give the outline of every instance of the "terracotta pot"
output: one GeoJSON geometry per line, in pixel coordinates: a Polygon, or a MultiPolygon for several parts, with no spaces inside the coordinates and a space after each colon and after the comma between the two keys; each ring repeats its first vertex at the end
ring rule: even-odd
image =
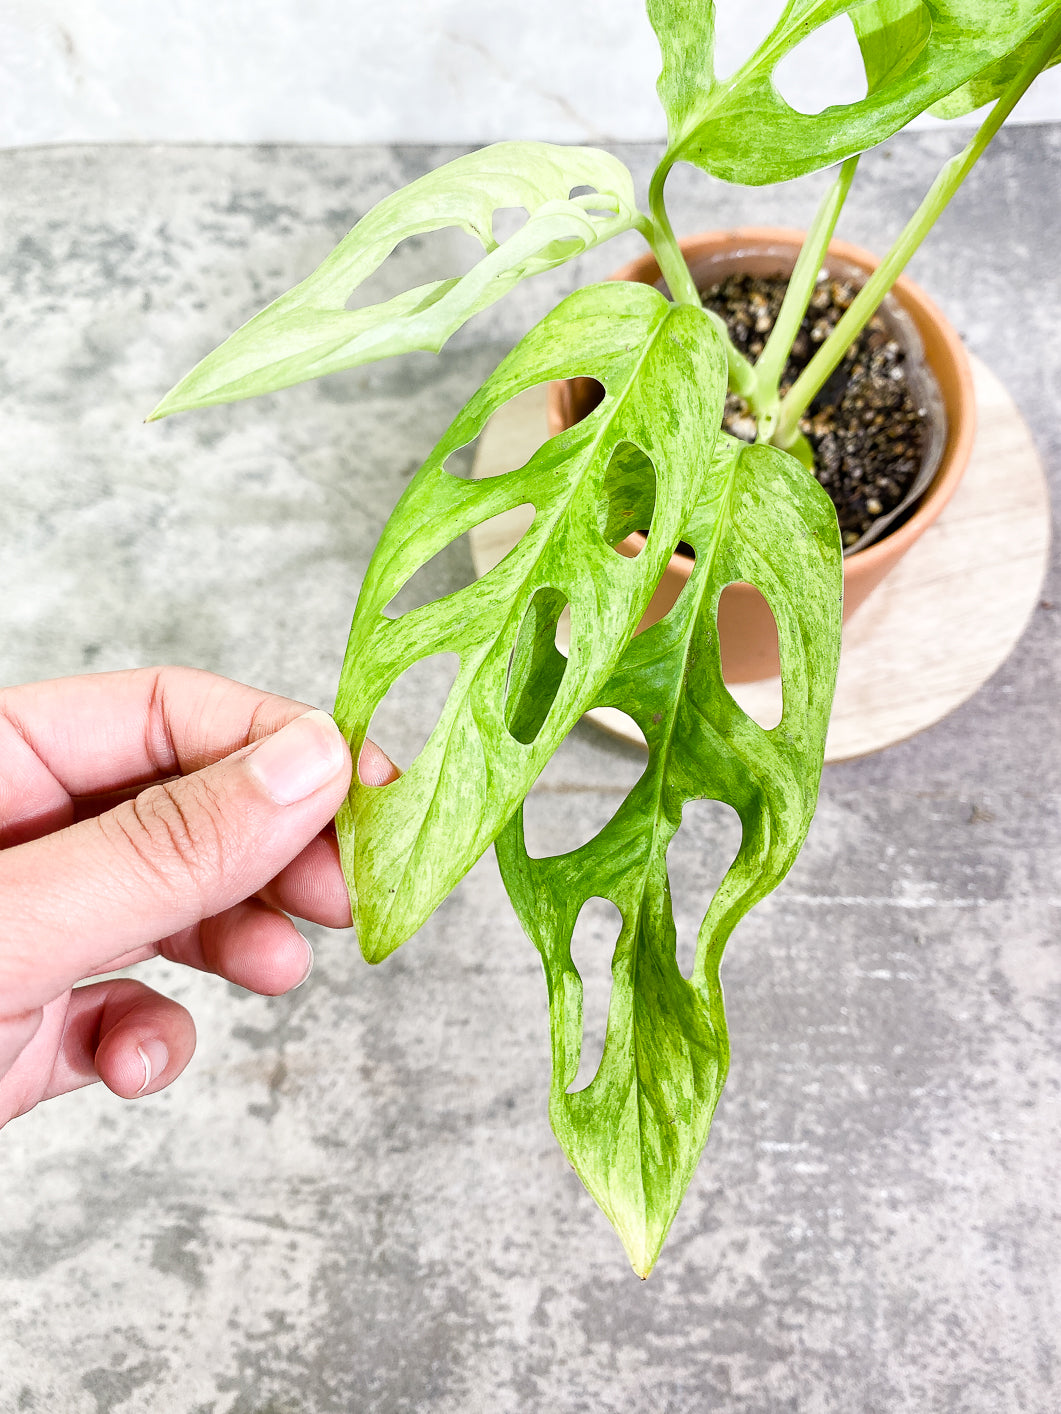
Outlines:
{"type": "MultiPolygon", "coordinates": [[[[923,349],[908,349],[908,360],[922,361],[937,386],[945,417],[942,453],[932,483],[908,518],[871,545],[844,556],[844,620],[852,614],[939,514],[953,493],[970,459],[975,430],[975,403],[971,369],[959,337],[932,300],[905,275],[895,283],[888,301],[903,313],[892,317],[892,331],[906,346],[909,326],[902,330],[903,314],[912,322],[923,349]]],[[[804,236],[800,231],[755,227],[691,236],[679,242],[701,289],[736,271],[790,275],[804,236]]],[[[731,682],[756,680],[779,674],[776,631],[772,615],[758,591],[747,584],[728,585],[719,602],[718,622],[724,675],[731,682]]],[[[552,384],[549,391],[549,425],[553,436],[582,418],[596,402],[599,386],[591,378],[576,378],[552,384]]],[[[692,557],[675,553],[650,604],[640,629],[657,621],[670,609],[692,571],[692,557]]],[[[873,271],[878,259],[861,248],[836,239],[830,246],[825,267],[838,274],[873,271]]],[[[615,272],[610,278],[655,284],[662,278],[655,257],[648,253],[615,272]]],[[[630,553],[641,547],[634,541],[630,553]]]]}

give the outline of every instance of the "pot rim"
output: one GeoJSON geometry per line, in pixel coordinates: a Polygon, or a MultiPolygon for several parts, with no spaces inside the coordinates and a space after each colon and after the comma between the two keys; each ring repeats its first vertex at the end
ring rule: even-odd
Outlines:
{"type": "MultiPolygon", "coordinates": [[[[900,557],[938,516],[956,488],[970,459],[976,429],[975,396],[971,366],[963,343],[941,309],[920,286],[903,273],[888,291],[912,319],[925,347],[924,356],[938,383],[948,416],[947,438],[935,477],[910,515],[898,526],[867,547],[844,557],[844,575],[870,573],[900,557]],[[929,340],[925,330],[932,330],[936,337],[929,340]]],[[[696,257],[744,246],[791,246],[798,252],[807,234],[795,227],[743,226],[679,237],[678,245],[684,254],[696,257]]],[[[656,257],[649,251],[617,269],[608,279],[653,284],[661,277],[656,257]]],[[[869,250],[837,237],[829,243],[828,253],[871,274],[881,259],[869,250]]],[[[694,564],[692,557],[677,552],[670,559],[671,570],[688,577],[694,564]]],[[[559,416],[559,382],[549,386],[550,414],[559,416]]]]}

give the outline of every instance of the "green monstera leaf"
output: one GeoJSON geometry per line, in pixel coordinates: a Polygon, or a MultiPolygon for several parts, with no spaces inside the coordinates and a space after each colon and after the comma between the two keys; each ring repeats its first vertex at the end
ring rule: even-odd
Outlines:
{"type": "Polygon", "coordinates": [[[354,616],[335,712],[358,760],[376,709],[412,666],[437,654],[456,655],[460,666],[432,734],[407,771],[386,787],[353,786],[336,823],[355,924],[366,959],[379,962],[419,928],[492,841],[516,912],[542,956],[549,994],[553,1069],[550,1112],[557,1138],[644,1277],[652,1268],[702,1152],[728,1068],[729,1049],[719,972],[723,949],[738,920],[785,876],[804,840],[816,802],[839,649],[841,553],[834,509],[811,475],[775,446],[738,444],[719,432],[728,372],[759,418],[759,435],[798,448],[798,419],[842,353],[1038,70],[1061,55],[1061,0],[788,0],[773,30],[738,72],[720,81],[714,71],[714,0],[647,0],[664,58],[659,83],[670,141],[649,188],[650,217],[638,213],[629,171],[604,151],[502,142],[447,164],[377,204],[310,276],[238,330],[166,395],[151,417],[244,398],[411,350],[438,351],[462,324],[515,286],[634,226],[648,238],[676,304],[647,286],[613,282],[578,290],[525,337],[462,410],[403,495],[372,557],[354,616]],[[763,186],[846,160],[815,221],[770,344],[755,369],[738,355],[700,303],[665,210],[665,177],[679,159],[728,180],[763,186]],[[950,161],[851,309],[783,401],[776,385],[860,153],[927,109],[953,117],[997,96],[1001,99],[965,151],[950,161]],[[611,820],[591,842],[565,855],[533,860],[525,849],[521,802],[581,713],[597,705],[617,708],[637,719],[649,746],[646,770],[611,820]],[[519,468],[480,482],[462,478],[450,464],[510,398],[546,380],[584,376],[599,380],[603,398],[581,422],[546,442],[519,468]],[[737,856],[707,908],[689,978],[678,967],[666,854],[691,800],[727,802],[743,825],[737,856]],[[767,731],[744,713],[723,684],[716,622],[720,593],[736,580],[758,586],[777,620],[784,702],[780,724],[767,731]],[[810,116],[793,111],[773,85],[775,67],[822,24],[849,15],[867,71],[867,98],[810,116]],[[391,618],[397,597],[420,568],[461,534],[519,506],[533,513],[522,539],[480,582],[391,618]],[[612,901],[623,920],[610,962],[613,982],[603,1058],[590,1084],[573,1093],[582,1047],[582,984],[570,952],[579,911],[594,897],[612,901]],[[476,237],[485,252],[472,269],[355,310],[350,298],[404,239],[455,226],[476,237]],[[679,538],[693,546],[696,562],[687,587],[662,623],[635,633],[679,538]],[[525,207],[527,222],[505,241],[494,236],[497,211],[525,207]],[[639,555],[620,551],[630,529],[648,531],[639,555]],[[557,649],[558,624],[570,614],[570,654],[557,649]]]}
{"type": "Polygon", "coordinates": [[[840,643],[841,549],[834,509],[817,482],[789,455],[764,445],[744,446],[723,437],[699,502],[682,536],[697,555],[692,577],[668,617],[633,640],[594,704],[621,708],[636,719],[649,745],[648,767],[613,818],[593,840],[570,854],[533,860],[525,850],[521,811],[499,836],[496,847],[504,881],[524,927],[542,954],[550,1002],[553,1068],[550,1114],[555,1133],[580,1177],[616,1228],[638,1273],[645,1277],[654,1263],[700,1156],[727,1070],[729,1051],[719,971],[723,948],[738,920],[785,876],[804,839],[815,807],[840,643]],[[690,979],[678,969],[666,856],[686,803],[704,797],[733,805],[743,826],[740,849],[704,918],[690,979]],[[779,725],[764,731],[739,708],[722,681],[715,612],[723,587],[737,580],[758,585],[777,619],[785,704],[779,725]],[[571,957],[571,937],[582,906],[593,896],[611,900],[624,920],[612,960],[613,984],[603,1058],[590,1085],[572,1094],[582,1043],[582,983],[571,957]]]}
{"type": "MultiPolygon", "coordinates": [[[[942,99],[929,110],[935,116],[946,119],[958,118],[1000,97],[1019,73],[1023,65],[1035,47],[1040,30],[1018,45],[1000,61],[942,99]]],[[[1061,12],[1061,0],[1043,0],[1039,7],[1044,25],[1061,12]]],[[[1044,70],[1061,62],[1061,45],[1060,43],[1042,66],[1044,70]]]]}
{"type": "Polygon", "coordinates": [[[724,81],[716,78],[713,65],[714,3],[707,0],[648,0],[648,14],[660,40],[663,62],[658,88],[668,119],[669,145],[664,165],[685,160],[727,180],[753,186],[782,181],[837,162],[877,144],[955,90],[1002,63],[1041,27],[1045,16],[1056,9],[1057,0],[851,0],[790,0],[770,34],[741,68],[724,81]],[[775,87],[772,75],[778,63],[819,27],[845,13],[850,16],[860,40],[870,82],[866,98],[809,116],[792,110],[775,87]]]}
{"type": "Polygon", "coordinates": [[[851,12],[851,19],[859,44],[866,73],[868,93],[873,94],[889,82],[899,79],[909,68],[927,43],[932,31],[931,17],[921,0],[868,0],[851,12]]]}
{"type": "Polygon", "coordinates": [[[450,162],[381,201],[364,216],[314,273],[245,324],[187,374],[161,401],[148,420],[185,410],[236,400],[283,388],[318,376],[412,350],[438,351],[469,318],[494,303],[524,278],[555,267],[639,222],[630,171],[605,151],[528,142],[498,143],[450,162]],[[345,308],[351,295],[407,237],[456,226],[478,239],[487,253],[466,275],[419,286],[382,303],[355,310],[345,308]],[[493,237],[493,219],[497,209],[523,207],[530,213],[524,225],[500,245],[493,237]],[[572,197],[573,189],[589,186],[592,192],[572,197]]]}
{"type": "Polygon", "coordinates": [[[616,283],[587,287],[570,296],[522,340],[462,411],[410,485],[386,527],[368,569],[355,614],[335,712],[358,757],[375,709],[403,672],[420,659],[446,652],[459,654],[459,670],[438,722],[423,751],[399,781],[380,789],[355,785],[339,819],[340,845],[361,946],[368,960],[379,961],[414,932],[500,831],[559,744],[610,675],[644,611],[695,502],[717,438],[726,381],[725,357],[711,319],[699,308],[672,305],[649,286],[616,283]],[[542,381],[589,374],[604,386],[603,401],[582,422],[549,441],[521,469],[483,481],[464,480],[446,469],[447,458],[477,436],[490,416],[512,396],[542,381]],[[417,569],[453,539],[495,515],[525,503],[535,508],[531,527],[508,556],[478,583],[391,620],[383,610],[417,569]],[[635,559],[614,549],[650,503],[655,504],[645,546],[635,559]],[[570,656],[565,662],[555,648],[557,618],[570,606],[570,656]]]}

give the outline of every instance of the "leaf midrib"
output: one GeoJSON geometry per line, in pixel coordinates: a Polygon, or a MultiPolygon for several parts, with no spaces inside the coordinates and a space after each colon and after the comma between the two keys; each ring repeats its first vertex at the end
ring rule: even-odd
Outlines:
{"type": "Polygon", "coordinates": [[[731,93],[749,80],[758,78],[760,69],[766,68],[768,79],[774,67],[794,45],[788,43],[791,34],[797,33],[796,45],[820,26],[809,23],[830,0],[819,0],[815,7],[799,20],[781,30],[775,28],[741,66],[722,82],[715,80],[710,89],[702,90],[705,102],[696,109],[695,121],[691,117],[684,126],[680,141],[671,145],[671,151],[680,150],[693,136],[697,128],[710,119],[713,114],[725,101],[731,93]]]}
{"type": "MultiPolygon", "coordinates": [[[[414,854],[420,846],[427,823],[434,811],[440,788],[442,773],[447,760],[451,738],[483,661],[512,623],[516,611],[515,606],[506,616],[497,633],[483,648],[479,660],[467,678],[467,685],[456,701],[449,725],[442,742],[442,750],[430,795],[420,818],[416,834],[405,855],[398,883],[394,890],[386,915],[388,922],[405,886],[414,854]]],[[[543,517],[544,530],[541,537],[541,548],[531,563],[523,581],[524,587],[543,558],[552,538],[547,533],[569,508],[583,477],[594,460],[605,433],[611,427],[611,418],[601,419],[596,433],[587,445],[582,470],[554,517],[543,517]]],[[[620,392],[612,397],[614,404],[620,408],[639,374],[657,339],[680,306],[671,305],[662,310],[658,322],[645,341],[620,392]]],[[[532,751],[538,737],[527,748],[532,751]]],[[[489,847],[489,840],[482,849],[489,847]]]]}
{"type": "MultiPolygon", "coordinates": [[[[641,934],[640,924],[646,900],[648,874],[659,847],[659,836],[662,823],[662,795],[666,773],[666,766],[670,759],[681,694],[671,696],[666,731],[657,750],[657,767],[653,804],[652,845],[645,855],[645,865],[641,875],[637,921],[635,925],[631,964],[631,991],[635,993],[641,951],[637,941],[641,934]]],[[[736,482],[741,453],[737,450],[733,458],[727,486],[721,500],[722,504],[709,543],[709,555],[702,577],[702,586],[689,613],[689,628],[681,658],[681,684],[685,684],[694,633],[706,598],[711,588],[712,572],[723,527],[730,525],[730,502],[736,482]]],[[[633,1082],[637,1088],[637,1135],[642,1192],[648,1193],[643,1137],[642,1105],[648,1101],[640,1081],[642,1056],[636,1009],[632,1006],[631,1027],[634,1056],[633,1082]]],[[[699,989],[694,987],[699,1000],[699,989]]]]}

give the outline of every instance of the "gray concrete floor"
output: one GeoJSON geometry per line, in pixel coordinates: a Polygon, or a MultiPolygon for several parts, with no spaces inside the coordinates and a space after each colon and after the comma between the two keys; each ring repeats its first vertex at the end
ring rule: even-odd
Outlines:
{"type": "MultiPolygon", "coordinates": [[[[706,1154],[652,1281],[642,1286],[552,1140],[546,1117],[549,1042],[539,961],[510,914],[492,860],[484,860],[415,941],[378,970],[362,965],[352,935],[319,931],[313,980],[290,998],[269,1000],[156,965],[152,980],[191,1006],[201,1033],[197,1060],[172,1091],[130,1106],[98,1088],[44,1106],[0,1135],[0,1409],[59,1414],[317,1414],[493,1411],[967,1414],[1047,1414],[1059,1407],[1059,947],[1061,587],[1055,560],[1040,608],[1012,657],[975,699],[935,728],[872,759],[827,770],[812,837],[788,882],[737,931],[725,969],[735,1063],[706,1154]]],[[[556,297],[627,258],[630,240],[532,283],[470,325],[439,358],[416,355],[252,402],[143,426],[144,412],[209,346],[309,269],[370,203],[452,153],[435,149],[134,148],[16,150],[0,154],[0,505],[0,682],[176,660],[329,706],[357,587],[378,531],[404,483],[476,383],[556,297]]],[[[980,356],[1006,381],[1033,429],[1056,486],[1061,470],[1058,128],[1028,128],[1001,136],[911,267],[980,356]]],[[[532,802],[532,817],[575,843],[601,823],[638,766],[636,753],[580,726],[532,802]]],[[[879,250],[913,207],[956,139],[935,131],[895,141],[865,161],[841,233],[879,250]]],[[[795,226],[810,218],[821,178],[745,193],[685,170],[674,179],[676,225],[689,230],[764,218],[795,226]]],[[[695,887],[721,868],[730,835],[709,812],[695,817],[676,847],[679,926],[694,927],[695,887]]],[[[469,550],[460,543],[433,563],[437,594],[467,581],[469,550]]],[[[440,273],[462,246],[446,236],[420,252],[440,273]]],[[[419,726],[414,712],[388,743],[400,758],[419,726]]],[[[623,148],[642,186],[655,153],[623,148]]],[[[397,256],[394,283],[432,278],[397,256]]]]}

